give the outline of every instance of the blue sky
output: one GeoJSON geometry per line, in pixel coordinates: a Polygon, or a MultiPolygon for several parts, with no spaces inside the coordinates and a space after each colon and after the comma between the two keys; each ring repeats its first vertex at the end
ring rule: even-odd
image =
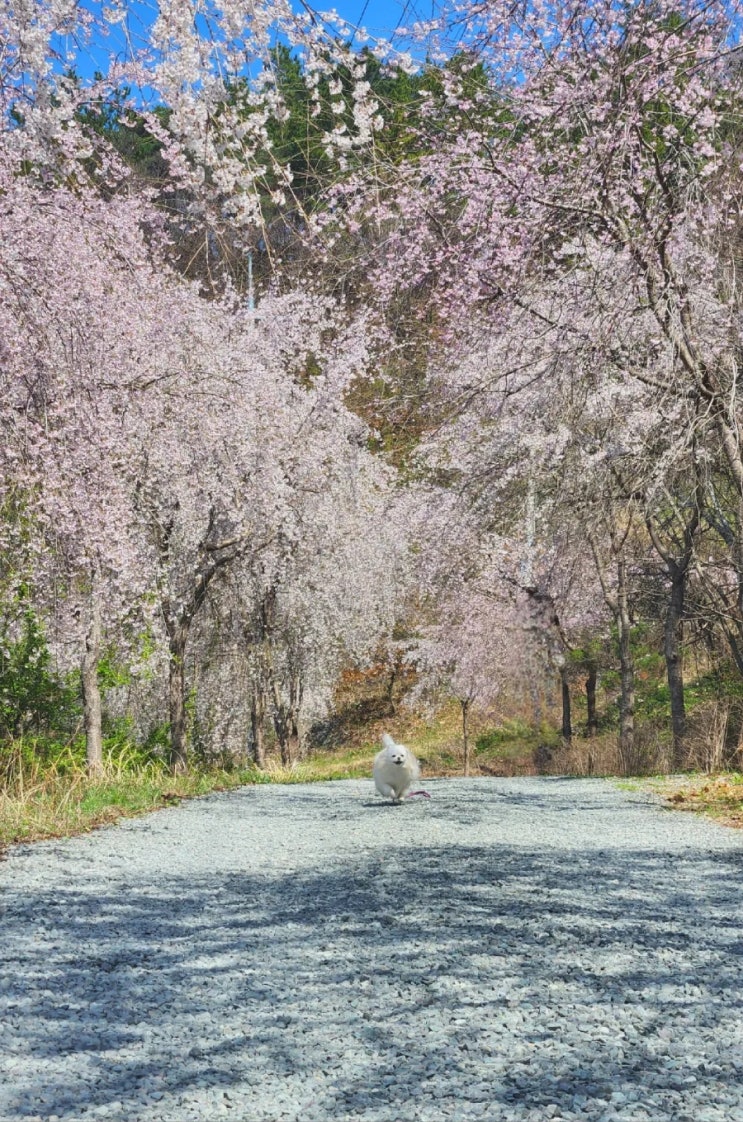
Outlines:
{"type": "MultiPolygon", "coordinates": [[[[318,3],[308,0],[317,11],[336,10],[340,17],[353,26],[362,26],[372,39],[380,38],[387,39],[396,34],[400,39],[400,31],[420,21],[430,19],[440,0],[334,0],[322,0],[318,3]]],[[[111,50],[127,55],[127,38],[139,46],[147,35],[147,28],[154,18],[157,0],[129,0],[126,4],[127,17],[125,23],[111,26],[109,36],[105,44],[97,36],[76,53],[76,68],[83,78],[90,77],[96,69],[107,70],[107,60],[111,50]]],[[[101,0],[90,0],[90,6],[100,18],[101,0]]],[[[356,35],[355,42],[360,44],[364,40],[356,35]]],[[[75,44],[65,43],[66,47],[75,49],[75,44]]]]}
{"type": "Polygon", "coordinates": [[[367,0],[339,0],[333,5],[342,17],[355,24],[361,23],[373,35],[388,37],[398,25],[409,26],[415,21],[430,19],[432,12],[432,0],[367,0]]]}

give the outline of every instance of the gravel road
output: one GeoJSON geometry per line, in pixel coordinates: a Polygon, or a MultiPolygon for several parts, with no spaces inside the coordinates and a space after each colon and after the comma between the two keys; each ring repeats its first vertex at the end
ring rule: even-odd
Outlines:
{"type": "Polygon", "coordinates": [[[203,798],[84,837],[13,848],[0,868],[0,1119],[107,1119],[122,1122],[208,1122],[229,1117],[240,1122],[397,1122],[590,1120],[594,1122],[743,1122],[743,836],[692,816],[669,812],[645,797],[600,780],[530,779],[428,781],[431,797],[388,806],[373,796],[371,782],[257,787],[203,798]]]}

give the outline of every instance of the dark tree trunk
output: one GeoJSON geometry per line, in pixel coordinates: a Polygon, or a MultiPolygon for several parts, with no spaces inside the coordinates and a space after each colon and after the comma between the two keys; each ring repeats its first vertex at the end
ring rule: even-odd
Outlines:
{"type": "Polygon", "coordinates": [[[290,726],[289,736],[287,750],[288,757],[290,764],[299,759],[302,753],[302,747],[300,734],[296,723],[292,720],[290,726]]]}
{"type": "Polygon", "coordinates": [[[699,496],[702,481],[698,480],[692,510],[684,522],[681,535],[677,532],[671,546],[665,546],[650,516],[646,521],[653,545],[665,564],[670,583],[670,592],[664,624],[664,651],[670,699],[673,745],[672,762],[673,770],[681,770],[685,763],[686,720],[683,675],[682,645],[686,587],[690,567],[693,559],[695,539],[699,523],[699,496]]]}
{"type": "Polygon", "coordinates": [[[100,773],[103,768],[102,735],[102,704],[98,676],[98,669],[100,657],[101,632],[100,609],[94,597],[91,613],[91,620],[85,639],[85,648],[81,668],[81,680],[84,724],[86,744],[86,766],[90,774],[100,773]]]}
{"type": "Polygon", "coordinates": [[[304,746],[300,732],[300,716],[303,699],[303,685],[301,672],[294,671],[291,676],[290,687],[290,708],[289,717],[290,753],[293,760],[301,758],[304,753],[304,746]]]}
{"type": "Polygon", "coordinates": [[[299,732],[297,716],[289,705],[275,703],[273,718],[274,727],[279,746],[282,765],[290,766],[301,757],[301,738],[299,732]]]}
{"type": "Polygon", "coordinates": [[[470,747],[468,721],[469,700],[460,700],[462,716],[463,749],[464,753],[464,776],[469,778],[470,772],[470,747]]]}
{"type": "Polygon", "coordinates": [[[293,750],[295,746],[293,742],[289,712],[287,706],[274,702],[273,723],[279,746],[282,766],[291,766],[294,759],[293,750]]]}
{"type": "Polygon", "coordinates": [[[588,676],[585,683],[587,704],[587,730],[588,736],[592,738],[596,736],[598,731],[598,721],[596,703],[597,675],[597,667],[595,663],[588,663],[588,676]]]}
{"type": "Polygon", "coordinates": [[[572,727],[570,691],[567,668],[563,666],[560,671],[562,704],[562,738],[563,742],[566,746],[570,746],[572,742],[572,727]]]}
{"type": "Polygon", "coordinates": [[[251,752],[253,761],[258,768],[262,769],[266,766],[264,728],[266,709],[266,703],[265,694],[261,686],[256,686],[253,691],[251,702],[251,752]]]}
{"type": "Polygon", "coordinates": [[[620,669],[621,677],[620,712],[620,754],[624,771],[629,775],[634,759],[634,737],[635,681],[633,657],[631,646],[631,620],[629,611],[626,566],[624,558],[620,556],[617,563],[618,584],[617,591],[620,669]]]}
{"type": "Polygon", "coordinates": [[[284,767],[291,766],[292,760],[290,748],[288,731],[283,718],[283,714],[277,712],[274,716],[274,725],[279,745],[281,762],[284,767]]]}
{"type": "MultiPolygon", "coordinates": [[[[597,677],[598,673],[596,663],[588,662],[588,676],[585,683],[587,704],[587,731],[589,739],[596,738],[598,731],[598,720],[596,704],[597,677]]],[[[590,748],[587,757],[587,775],[593,775],[594,769],[594,754],[590,748]]]]}
{"type": "Polygon", "coordinates": [[[272,635],[276,600],[276,590],[272,588],[265,594],[261,608],[261,627],[262,661],[266,677],[266,683],[272,707],[272,720],[278,743],[282,765],[291,766],[301,755],[303,746],[299,728],[303,691],[301,673],[294,670],[289,670],[288,683],[284,675],[280,681],[275,667],[272,635]],[[288,685],[288,701],[286,691],[281,690],[288,685]]]}
{"type": "Polygon", "coordinates": [[[609,590],[604,569],[596,542],[589,532],[589,539],[605,601],[612,613],[618,630],[621,688],[619,704],[620,725],[619,748],[621,766],[625,774],[631,773],[635,760],[635,739],[634,720],[635,698],[635,678],[631,642],[632,623],[629,605],[629,591],[626,560],[624,554],[624,547],[631,525],[630,520],[620,537],[613,529],[609,531],[611,543],[611,556],[616,563],[617,581],[616,594],[609,590]]]}
{"type": "Polygon", "coordinates": [[[671,568],[671,592],[665,622],[664,649],[669,689],[673,738],[673,770],[681,770],[685,762],[685,746],[686,722],[682,654],[681,646],[685,592],[686,570],[674,564],[671,568]]]}
{"type": "Polygon", "coordinates": [[[173,774],[184,773],[187,769],[185,683],[185,657],[188,635],[188,627],[183,624],[172,629],[169,644],[169,703],[170,725],[170,745],[169,766],[173,774]]]}
{"type": "MultiPolygon", "coordinates": [[[[192,575],[192,583],[174,598],[167,586],[161,590],[161,608],[169,642],[169,694],[170,740],[169,765],[173,774],[186,772],[188,764],[186,727],[185,676],[185,657],[191,625],[202,607],[212,582],[216,576],[234,562],[244,543],[244,538],[215,541],[216,509],[212,508],[209,513],[208,523],[199,546],[199,556],[192,575]]],[[[155,522],[154,530],[162,571],[167,573],[171,564],[171,540],[175,524],[175,513],[163,524],[155,522]]]]}
{"type": "Polygon", "coordinates": [[[394,701],[394,688],[397,677],[397,668],[395,666],[390,672],[385,693],[387,716],[395,716],[396,712],[396,707],[394,701]]]}

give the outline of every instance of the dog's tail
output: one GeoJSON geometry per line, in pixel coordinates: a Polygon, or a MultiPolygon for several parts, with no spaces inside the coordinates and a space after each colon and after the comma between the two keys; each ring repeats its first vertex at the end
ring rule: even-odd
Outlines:
{"type": "Polygon", "coordinates": [[[396,743],[391,735],[385,732],[382,736],[382,745],[383,749],[388,749],[396,747],[396,743]]]}

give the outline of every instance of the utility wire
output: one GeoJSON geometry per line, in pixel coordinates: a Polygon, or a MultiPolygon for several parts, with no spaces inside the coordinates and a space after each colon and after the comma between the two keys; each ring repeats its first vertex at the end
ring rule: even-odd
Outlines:
{"type": "Polygon", "coordinates": [[[368,8],[370,0],[365,0],[359,17],[358,18],[357,24],[353,31],[353,33],[349,42],[349,46],[352,45],[357,31],[361,28],[365,14],[368,8]]]}
{"type": "Polygon", "coordinates": [[[393,36],[401,26],[410,6],[410,0],[406,0],[400,17],[393,31],[393,36]]]}

